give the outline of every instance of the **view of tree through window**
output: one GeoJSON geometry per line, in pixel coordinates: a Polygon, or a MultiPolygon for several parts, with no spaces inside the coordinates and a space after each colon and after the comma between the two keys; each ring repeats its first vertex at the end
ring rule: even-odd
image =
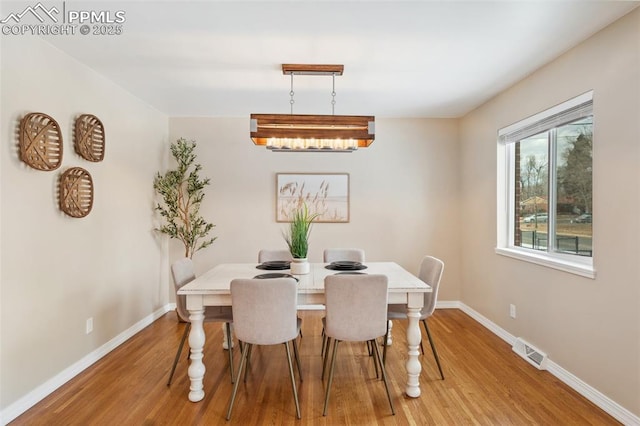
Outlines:
{"type": "Polygon", "coordinates": [[[515,214],[514,229],[514,245],[538,250],[568,253],[592,257],[592,115],[545,131],[521,140],[515,144],[514,178],[514,210],[515,214]]]}

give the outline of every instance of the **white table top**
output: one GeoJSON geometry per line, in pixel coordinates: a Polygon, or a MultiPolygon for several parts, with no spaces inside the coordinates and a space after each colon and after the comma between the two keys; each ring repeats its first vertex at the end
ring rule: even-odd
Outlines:
{"type": "MultiPolygon", "coordinates": [[[[257,263],[248,264],[219,264],[204,274],[182,287],[177,293],[183,295],[228,295],[231,280],[238,278],[251,278],[264,273],[290,273],[290,270],[272,271],[257,269],[257,263]]],[[[387,276],[389,281],[389,293],[419,293],[432,292],[431,287],[409,272],[394,262],[366,262],[367,269],[359,271],[369,274],[382,274],[387,276]]],[[[327,275],[339,273],[340,271],[325,269],[326,263],[312,263],[310,274],[294,275],[299,281],[299,293],[304,294],[324,293],[324,279],[327,275]]]]}

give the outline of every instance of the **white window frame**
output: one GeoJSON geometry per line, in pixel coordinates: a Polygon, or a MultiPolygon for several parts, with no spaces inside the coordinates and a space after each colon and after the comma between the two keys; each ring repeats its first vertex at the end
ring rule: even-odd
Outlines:
{"type": "MultiPolygon", "coordinates": [[[[541,251],[513,245],[514,237],[514,227],[510,219],[515,217],[512,184],[515,178],[514,164],[515,158],[514,142],[563,124],[562,120],[566,120],[567,116],[584,114],[585,109],[592,113],[593,90],[581,95],[525,119],[499,130],[497,148],[497,244],[494,252],[498,254],[594,279],[595,273],[593,262],[593,257],[574,255],[550,251],[541,251]]],[[[555,181],[550,187],[550,200],[555,190],[555,181]]],[[[553,166],[554,159],[549,158],[549,169],[553,166]]]]}

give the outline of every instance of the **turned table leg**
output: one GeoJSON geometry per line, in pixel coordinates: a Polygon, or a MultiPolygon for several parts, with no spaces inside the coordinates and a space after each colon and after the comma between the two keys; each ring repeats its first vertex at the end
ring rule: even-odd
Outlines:
{"type": "Polygon", "coordinates": [[[189,309],[190,314],[189,318],[191,323],[191,329],[189,335],[190,357],[191,361],[188,370],[188,374],[191,382],[189,396],[189,400],[193,402],[201,401],[204,397],[203,380],[206,369],[203,360],[203,350],[205,342],[205,335],[203,326],[204,314],[204,306],[199,309],[189,309]]]}
{"type": "Polygon", "coordinates": [[[421,300],[412,300],[410,295],[407,311],[408,321],[407,331],[408,353],[408,358],[406,363],[407,379],[406,394],[410,397],[419,397],[421,393],[419,381],[421,366],[419,359],[419,346],[421,339],[421,332],[419,326],[419,321],[421,314],[421,310],[423,302],[423,295],[420,293],[414,293],[421,300]]]}

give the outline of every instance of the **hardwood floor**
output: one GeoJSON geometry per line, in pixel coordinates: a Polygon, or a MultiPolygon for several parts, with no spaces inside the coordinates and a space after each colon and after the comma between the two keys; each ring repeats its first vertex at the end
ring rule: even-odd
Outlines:
{"type": "Polygon", "coordinates": [[[382,381],[376,380],[372,359],[367,355],[365,343],[344,343],[340,345],[328,415],[322,417],[325,383],[321,381],[321,311],[306,311],[299,313],[303,319],[303,336],[300,347],[304,381],[298,387],[303,420],[296,419],[284,346],[258,347],[253,351],[250,374],[246,383],[241,383],[230,423],[224,420],[232,388],[228,368],[228,358],[221,348],[222,330],[219,324],[205,324],[207,340],[204,359],[207,370],[204,383],[206,395],[203,401],[191,404],[187,398],[189,385],[186,354],[180,360],[171,388],[165,385],[184,325],[176,322],[175,313],[169,313],[148,327],[15,420],[10,425],[199,425],[234,424],[250,425],[275,424],[307,425],[368,424],[393,425],[604,425],[618,424],[615,420],[547,372],[537,370],[516,355],[506,343],[458,309],[437,310],[429,322],[443,366],[445,381],[441,380],[429,346],[425,340],[426,355],[420,357],[423,368],[421,375],[421,398],[404,397],[404,362],[406,358],[405,321],[394,321],[394,344],[389,348],[387,366],[396,413],[392,417],[382,381]]]}

